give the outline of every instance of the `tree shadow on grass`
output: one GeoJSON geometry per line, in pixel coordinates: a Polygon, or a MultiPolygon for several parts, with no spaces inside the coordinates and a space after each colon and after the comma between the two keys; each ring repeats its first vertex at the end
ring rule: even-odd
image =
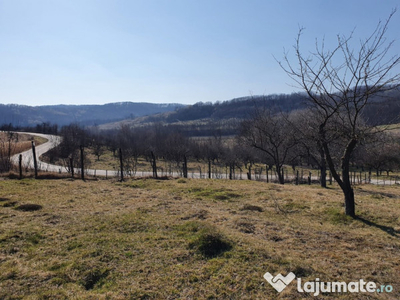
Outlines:
{"type": "Polygon", "coordinates": [[[388,226],[380,225],[371,221],[370,221],[358,216],[356,216],[355,219],[360,221],[369,226],[375,227],[387,233],[392,236],[399,238],[400,232],[399,230],[396,230],[392,227],[388,226]]]}

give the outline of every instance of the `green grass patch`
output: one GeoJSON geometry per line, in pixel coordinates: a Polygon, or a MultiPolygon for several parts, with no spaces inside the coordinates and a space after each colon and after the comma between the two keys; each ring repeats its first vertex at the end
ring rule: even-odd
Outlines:
{"type": "Polygon", "coordinates": [[[233,246],[232,242],[227,239],[224,235],[213,227],[207,226],[198,231],[193,240],[189,243],[189,247],[196,250],[202,255],[207,258],[211,258],[220,255],[225,252],[231,250],[233,246]]]}
{"type": "Polygon", "coordinates": [[[190,194],[194,195],[195,197],[202,198],[217,200],[224,200],[231,201],[234,199],[242,197],[240,194],[229,189],[223,189],[219,188],[215,189],[211,187],[204,188],[200,187],[195,187],[197,188],[192,188],[188,190],[190,194]]]}
{"type": "Polygon", "coordinates": [[[330,208],[326,210],[326,215],[331,223],[335,225],[348,225],[354,222],[354,219],[351,217],[344,214],[344,208],[340,209],[336,208],[330,208]]]}

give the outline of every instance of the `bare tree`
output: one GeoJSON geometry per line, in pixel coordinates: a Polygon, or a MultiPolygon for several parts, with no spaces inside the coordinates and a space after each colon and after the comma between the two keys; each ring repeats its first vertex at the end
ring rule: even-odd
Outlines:
{"type": "Polygon", "coordinates": [[[370,103],[373,96],[386,91],[398,88],[400,84],[400,74],[395,73],[400,61],[399,55],[389,56],[394,42],[386,39],[388,25],[396,10],[393,10],[386,22],[379,22],[372,34],[364,40],[361,40],[358,48],[353,50],[352,41],[353,32],[349,37],[337,36],[337,46],[331,50],[325,49],[324,42],[320,43],[316,42],[315,53],[304,54],[301,50],[301,37],[304,29],[300,29],[294,46],[296,63],[291,61],[287,52],[283,61],[279,62],[284,71],[307,93],[307,100],[313,112],[320,121],[318,125],[318,135],[325,153],[327,162],[332,175],[343,191],[345,200],[345,214],[355,218],[355,207],[354,194],[349,175],[350,159],[355,148],[364,137],[374,131],[373,126],[367,126],[362,119],[364,109],[370,103]],[[332,128],[344,142],[341,151],[341,159],[340,170],[335,164],[332,153],[332,144],[328,138],[329,132],[332,128]],[[341,170],[342,176],[338,175],[341,170]]]}
{"type": "MultiPolygon", "coordinates": [[[[90,143],[87,132],[77,124],[70,124],[70,125],[62,127],[59,133],[63,141],[56,147],[47,152],[46,155],[50,163],[55,163],[58,159],[62,164],[67,170],[67,171],[72,173],[74,167],[80,167],[81,165],[80,147],[83,146],[89,145],[90,143]]],[[[84,161],[85,166],[89,166],[90,162],[89,158],[85,154],[84,161]]]]}
{"type": "Polygon", "coordinates": [[[355,161],[357,164],[367,168],[370,172],[375,169],[376,175],[379,176],[382,171],[386,171],[388,176],[389,173],[399,169],[400,163],[400,153],[398,152],[399,146],[398,137],[391,134],[390,135],[388,131],[383,133],[378,136],[374,136],[372,140],[368,140],[363,146],[357,149],[355,157],[355,161]]]}
{"type": "Polygon", "coordinates": [[[166,133],[163,150],[162,152],[166,160],[175,163],[177,168],[181,170],[182,176],[186,178],[188,177],[188,171],[187,160],[190,150],[190,143],[189,139],[182,134],[183,133],[170,131],[166,133]]]}
{"type": "Polygon", "coordinates": [[[272,160],[277,172],[279,183],[284,184],[284,176],[282,167],[289,159],[292,154],[291,150],[297,145],[297,141],[295,137],[295,131],[288,120],[289,116],[285,114],[275,114],[269,109],[259,109],[257,108],[254,113],[254,116],[249,119],[242,122],[241,126],[239,139],[241,143],[252,147],[264,153],[268,161],[272,160]]]}
{"type": "Polygon", "coordinates": [[[14,132],[12,131],[8,131],[0,135],[0,173],[3,172],[7,172],[11,170],[12,166],[12,161],[11,159],[12,155],[15,151],[17,142],[18,142],[18,135],[14,132]]]}
{"type": "Polygon", "coordinates": [[[304,157],[309,165],[317,166],[320,171],[320,181],[321,187],[326,188],[327,167],[326,162],[325,152],[320,139],[318,132],[314,130],[319,124],[318,116],[313,115],[311,110],[304,109],[300,111],[296,111],[293,115],[291,122],[292,125],[298,134],[299,139],[298,140],[300,146],[298,150],[299,154],[303,159],[304,157]]]}

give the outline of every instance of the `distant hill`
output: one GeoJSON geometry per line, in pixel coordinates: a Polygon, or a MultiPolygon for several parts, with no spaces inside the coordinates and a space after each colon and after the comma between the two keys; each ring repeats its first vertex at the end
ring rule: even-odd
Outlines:
{"type": "MultiPolygon", "coordinates": [[[[217,133],[223,135],[232,135],[237,133],[238,124],[244,119],[250,117],[256,108],[262,109],[267,108],[277,112],[289,112],[306,108],[306,95],[297,93],[298,94],[286,94],[244,97],[234,99],[226,101],[218,101],[214,103],[209,102],[205,103],[201,102],[183,107],[177,109],[173,111],[110,123],[101,125],[99,129],[108,130],[119,128],[123,125],[134,127],[139,126],[145,126],[157,123],[168,125],[191,136],[208,136],[217,133]]],[[[366,121],[374,125],[398,123],[400,114],[400,91],[391,91],[374,97],[366,108],[363,114],[366,121]]]]}
{"type": "Polygon", "coordinates": [[[305,108],[304,95],[298,94],[274,94],[272,95],[243,97],[225,101],[218,101],[214,103],[208,102],[205,103],[201,102],[195,104],[182,107],[173,111],[143,117],[104,124],[98,127],[101,129],[108,130],[119,128],[123,125],[134,127],[137,126],[144,126],[155,123],[165,124],[175,128],[192,136],[206,136],[215,134],[217,130],[219,134],[226,135],[236,134],[237,126],[242,119],[250,117],[256,107],[262,109],[263,107],[272,109],[276,111],[290,111],[305,108]]]}
{"type": "MultiPolygon", "coordinates": [[[[72,123],[76,123],[86,126],[99,125],[100,129],[106,130],[119,128],[123,125],[132,126],[145,126],[157,123],[168,125],[191,136],[204,136],[216,134],[231,135],[236,133],[238,125],[242,120],[251,116],[255,108],[267,108],[278,112],[282,111],[287,112],[306,108],[306,94],[279,94],[243,97],[225,101],[209,102],[200,102],[192,105],[139,103],[128,102],[112,103],[101,105],[62,105],[42,106],[0,105],[0,125],[10,123],[15,126],[33,126],[45,122],[60,125],[66,125],[72,123]]],[[[398,123],[400,114],[400,91],[394,90],[374,97],[366,108],[363,114],[366,121],[373,125],[398,123]]]]}
{"type": "Polygon", "coordinates": [[[120,102],[118,103],[112,103],[101,105],[61,105],[39,106],[30,106],[11,104],[5,105],[0,103],[0,124],[7,124],[11,123],[15,126],[30,126],[46,122],[61,125],[66,125],[74,122],[85,126],[88,125],[102,124],[127,119],[133,119],[137,117],[172,111],[185,106],[181,104],[160,104],[146,103],[120,102]]]}

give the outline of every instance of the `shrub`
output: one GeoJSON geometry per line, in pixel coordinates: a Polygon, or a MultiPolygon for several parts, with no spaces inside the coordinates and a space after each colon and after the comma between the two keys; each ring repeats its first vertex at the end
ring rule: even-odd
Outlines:
{"type": "Polygon", "coordinates": [[[202,255],[207,258],[211,258],[219,255],[226,251],[229,251],[232,247],[232,242],[225,237],[214,227],[208,226],[204,226],[198,231],[196,236],[194,240],[189,244],[190,248],[195,249],[202,255]]]}

